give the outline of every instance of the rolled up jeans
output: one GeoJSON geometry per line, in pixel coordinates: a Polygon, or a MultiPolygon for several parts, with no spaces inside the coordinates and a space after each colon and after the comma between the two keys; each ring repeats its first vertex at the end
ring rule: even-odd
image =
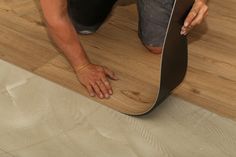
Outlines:
{"type": "MultiPolygon", "coordinates": [[[[139,29],[138,33],[140,38],[144,45],[149,46],[161,47],[163,44],[168,23],[173,5],[174,0],[137,0],[137,6],[139,17],[139,29]]],[[[111,11],[113,7],[117,0],[68,0],[68,11],[70,16],[77,31],[83,30],[87,30],[96,31],[103,23],[111,11]]]]}
{"type": "Polygon", "coordinates": [[[117,0],[68,0],[68,11],[71,18],[75,27],[78,32],[82,30],[87,30],[96,31],[103,23],[111,11],[113,7],[113,6],[117,0]]]}

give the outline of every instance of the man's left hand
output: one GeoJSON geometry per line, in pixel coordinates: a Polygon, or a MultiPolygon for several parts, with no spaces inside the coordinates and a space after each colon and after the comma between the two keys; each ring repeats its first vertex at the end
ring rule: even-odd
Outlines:
{"type": "Polygon", "coordinates": [[[195,2],[190,12],[185,20],[184,24],[181,30],[181,35],[187,35],[191,29],[192,29],[196,26],[202,23],[202,22],[206,17],[208,14],[208,7],[206,3],[206,0],[195,0],[195,2]]]}

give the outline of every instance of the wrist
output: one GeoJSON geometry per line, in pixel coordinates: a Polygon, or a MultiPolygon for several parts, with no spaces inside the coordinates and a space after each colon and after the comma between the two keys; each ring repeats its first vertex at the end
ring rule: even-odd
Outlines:
{"type": "Polygon", "coordinates": [[[79,73],[84,70],[90,65],[92,64],[89,62],[87,63],[82,64],[84,65],[80,65],[74,68],[76,73],[79,73]]]}
{"type": "Polygon", "coordinates": [[[88,58],[86,57],[81,57],[77,59],[75,58],[76,59],[72,59],[75,61],[71,61],[73,69],[76,71],[77,71],[78,67],[79,67],[83,66],[87,64],[91,64],[88,58]]]}
{"type": "Polygon", "coordinates": [[[82,46],[79,48],[71,48],[69,52],[66,54],[71,54],[66,56],[68,57],[68,58],[73,68],[76,69],[76,68],[85,64],[90,63],[90,61],[86,53],[82,47],[82,46]]]}

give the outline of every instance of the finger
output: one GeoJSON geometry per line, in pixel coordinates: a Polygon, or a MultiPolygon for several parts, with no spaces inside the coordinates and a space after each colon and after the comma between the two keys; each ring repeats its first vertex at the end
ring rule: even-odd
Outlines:
{"type": "Polygon", "coordinates": [[[95,95],[94,91],[91,85],[89,84],[85,86],[87,87],[86,88],[88,92],[91,97],[94,97],[95,95]]]}
{"type": "Polygon", "coordinates": [[[208,10],[204,15],[204,19],[206,19],[208,16],[208,10]]]}
{"type": "Polygon", "coordinates": [[[108,91],[110,95],[113,93],[109,80],[105,77],[104,77],[100,80],[102,80],[108,91]]]}
{"type": "Polygon", "coordinates": [[[184,25],[184,27],[188,27],[192,22],[193,20],[197,15],[200,9],[201,5],[198,4],[200,3],[195,3],[192,8],[187,17],[185,20],[184,25]]]}
{"type": "Polygon", "coordinates": [[[105,98],[109,98],[109,94],[107,89],[103,82],[100,80],[98,81],[96,81],[96,83],[102,92],[105,97],[105,98]]]}
{"type": "Polygon", "coordinates": [[[107,75],[111,78],[115,80],[118,80],[118,78],[115,74],[115,73],[110,70],[106,67],[104,67],[104,70],[106,74],[107,75]]]}
{"type": "Polygon", "coordinates": [[[193,27],[200,24],[200,22],[201,24],[204,18],[205,14],[207,11],[205,8],[202,8],[199,12],[199,13],[196,17],[192,22],[190,26],[193,27]]]}
{"type": "Polygon", "coordinates": [[[185,35],[185,36],[189,33],[192,28],[193,27],[189,27],[184,31],[183,35],[185,35]]]}
{"type": "Polygon", "coordinates": [[[104,98],[104,96],[100,90],[99,86],[95,83],[92,84],[93,89],[96,93],[97,96],[102,99],[104,98]]]}
{"type": "Polygon", "coordinates": [[[189,27],[183,28],[181,29],[181,33],[179,34],[183,35],[187,35],[187,34],[192,28],[190,25],[189,27]]]}
{"type": "Polygon", "coordinates": [[[186,31],[187,33],[188,27],[182,27],[181,30],[180,34],[183,35],[185,35],[186,31]]]}
{"type": "Polygon", "coordinates": [[[203,20],[207,17],[208,13],[208,8],[206,5],[202,7],[197,16],[196,16],[192,22],[188,27],[184,27],[184,25],[181,29],[181,35],[187,35],[195,26],[200,24],[200,22],[201,24],[203,20]]]}

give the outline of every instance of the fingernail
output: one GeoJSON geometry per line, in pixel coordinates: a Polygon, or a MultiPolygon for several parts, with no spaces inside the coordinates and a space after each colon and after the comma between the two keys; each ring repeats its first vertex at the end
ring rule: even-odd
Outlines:
{"type": "Polygon", "coordinates": [[[109,90],[109,94],[113,94],[112,90],[109,90]]]}
{"type": "Polygon", "coordinates": [[[186,27],[189,25],[188,22],[185,22],[184,25],[186,27]]]}
{"type": "Polygon", "coordinates": [[[100,98],[104,98],[105,97],[101,94],[100,93],[100,98]]]}
{"type": "Polygon", "coordinates": [[[90,93],[90,96],[93,97],[96,95],[94,93],[90,93]]]}

